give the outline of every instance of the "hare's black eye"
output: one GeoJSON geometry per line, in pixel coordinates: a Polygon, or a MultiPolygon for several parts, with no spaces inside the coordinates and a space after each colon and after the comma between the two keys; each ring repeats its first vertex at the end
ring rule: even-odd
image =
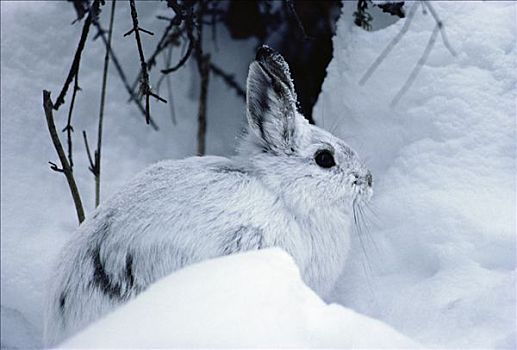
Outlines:
{"type": "Polygon", "coordinates": [[[318,165],[323,168],[330,168],[336,165],[333,155],[329,150],[319,150],[315,155],[315,160],[318,165]]]}

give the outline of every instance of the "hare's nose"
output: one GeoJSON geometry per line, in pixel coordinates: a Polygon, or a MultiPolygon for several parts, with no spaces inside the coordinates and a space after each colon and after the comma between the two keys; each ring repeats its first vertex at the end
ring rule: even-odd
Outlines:
{"type": "Polygon", "coordinates": [[[369,187],[372,187],[373,181],[373,177],[370,171],[368,171],[365,177],[366,182],[369,187]]]}
{"type": "Polygon", "coordinates": [[[373,181],[373,177],[370,171],[367,171],[365,175],[362,176],[357,173],[353,173],[354,180],[353,183],[355,185],[361,185],[365,184],[369,187],[372,187],[373,181]]]}

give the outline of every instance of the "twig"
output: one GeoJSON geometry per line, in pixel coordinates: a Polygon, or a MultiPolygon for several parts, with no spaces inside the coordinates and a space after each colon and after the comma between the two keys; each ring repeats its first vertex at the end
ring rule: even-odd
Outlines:
{"type": "MultiPolygon", "coordinates": [[[[201,82],[198,109],[198,124],[197,141],[198,139],[197,155],[201,156],[205,154],[206,146],[206,129],[207,125],[206,118],[207,101],[210,70],[210,54],[203,54],[203,23],[200,21],[196,27],[197,37],[194,37],[193,30],[193,15],[186,23],[187,27],[187,32],[190,42],[194,44],[194,56],[197,62],[198,70],[201,78],[201,82]]],[[[205,6],[204,8],[205,3],[201,3],[196,12],[196,17],[202,19],[205,6]]]]}
{"type": "Polygon", "coordinates": [[[85,21],[83,26],[81,35],[78,46],[76,50],[72,64],[67,77],[59,95],[53,107],[56,111],[64,103],[64,99],[68,90],[69,85],[77,74],[78,74],[80,62],[82,54],[93,18],[95,17],[98,11],[99,7],[99,0],[95,0],[92,5],[89,9],[89,13],[85,21]]]}
{"type": "Polygon", "coordinates": [[[146,123],[149,124],[150,118],[150,108],[149,97],[151,94],[151,89],[149,85],[149,77],[147,69],[147,63],[145,59],[141,42],[140,35],[141,28],[139,27],[137,14],[135,0],[129,0],[131,11],[131,15],[133,23],[133,29],[124,35],[125,36],[131,34],[133,31],[135,38],[139,54],[141,65],[141,73],[142,71],[140,82],[140,92],[145,98],[145,105],[146,123]]]}
{"type": "MultiPolygon", "coordinates": [[[[170,75],[162,74],[159,79],[156,85],[156,89],[159,94],[161,85],[164,80],[166,81],[168,98],[171,120],[174,125],[177,123],[176,118],[173,99],[172,87],[170,79],[170,75]]],[[[164,59],[164,66],[169,66],[172,56],[172,46],[169,46],[169,49],[165,52],[164,59]]]]}
{"type": "Polygon", "coordinates": [[[161,51],[166,48],[169,43],[179,37],[180,33],[178,31],[176,35],[169,35],[169,33],[174,27],[179,25],[180,21],[179,22],[179,17],[175,16],[174,18],[170,19],[168,25],[164,31],[152,55],[148,58],[147,63],[148,69],[149,69],[156,64],[156,58],[161,51]]]}
{"type": "Polygon", "coordinates": [[[83,137],[87,154],[88,159],[89,163],[89,169],[95,177],[96,175],[97,177],[97,170],[94,158],[96,158],[96,153],[92,158],[90,148],[87,137],[86,131],[83,130],[83,137]]]}
{"type": "Polygon", "coordinates": [[[384,60],[401,39],[407,31],[416,12],[418,4],[414,4],[411,8],[405,21],[404,24],[399,32],[388,44],[382,52],[370,66],[358,83],[361,85],[364,85],[374,72],[384,60]]]}
{"type": "Polygon", "coordinates": [[[285,0],[286,3],[288,8],[292,14],[302,35],[304,40],[307,40],[311,38],[306,34],[306,33],[305,29],[297,12],[292,1],[293,0],[285,0]]]}
{"type": "MultiPolygon", "coordinates": [[[[129,84],[125,74],[114,52],[108,42],[105,35],[104,31],[98,22],[98,21],[94,20],[93,23],[96,27],[98,31],[98,35],[100,36],[109,52],[110,57],[116,69],[123,84],[127,91],[130,96],[130,100],[134,101],[140,111],[145,118],[145,112],[144,108],[139,100],[135,95],[129,84]]],[[[151,127],[155,130],[160,130],[154,121],[150,116],[150,123],[151,127]]]]}
{"type": "Polygon", "coordinates": [[[72,147],[72,133],[74,130],[71,123],[73,113],[74,104],[75,106],[76,93],[81,90],[78,84],[78,71],[74,78],[74,86],[73,91],[72,98],[69,109],[67,121],[67,125],[65,127],[62,131],[67,133],[68,160],[71,168],[73,168],[72,147]]]}
{"type": "Polygon", "coordinates": [[[418,61],[416,66],[413,69],[408,78],[402,87],[399,91],[395,96],[390,104],[391,108],[395,106],[413,83],[422,67],[425,63],[433,47],[436,40],[437,35],[440,29],[438,24],[436,25],[429,39],[425,49],[422,55],[418,61]]]}
{"type": "Polygon", "coordinates": [[[162,74],[168,74],[178,70],[180,68],[184,65],[189,58],[193,50],[194,46],[194,42],[191,40],[189,40],[189,45],[186,53],[185,54],[175,66],[161,70],[162,74]]]}
{"type": "Polygon", "coordinates": [[[436,23],[436,24],[440,30],[442,40],[446,48],[448,49],[452,56],[456,57],[457,55],[455,51],[450,44],[450,43],[447,38],[443,24],[431,3],[427,1],[421,1],[425,7],[426,6],[428,8],[436,23]]]}
{"type": "MultiPolygon", "coordinates": [[[[103,125],[104,109],[106,92],[107,76],[109,64],[109,51],[107,47],[104,60],[103,76],[102,85],[100,106],[99,115],[98,129],[97,142],[97,148],[95,154],[95,167],[96,171],[95,178],[95,206],[97,207],[100,202],[100,184],[101,162],[102,137],[103,125]]],[[[111,9],[110,20],[108,35],[108,46],[111,47],[111,42],[113,30],[113,26],[115,9],[116,1],[112,1],[112,5],[111,9]]],[[[86,139],[86,133],[84,133],[85,141],[86,139]]]]}
{"type": "Polygon", "coordinates": [[[73,175],[73,171],[68,161],[59,138],[54,121],[53,112],[53,104],[50,96],[51,92],[43,89],[43,107],[45,112],[46,120],[50,135],[55,148],[61,163],[61,169],[58,168],[56,164],[50,162],[51,168],[56,171],[64,173],[73,199],[79,223],[84,222],[85,216],[79,192],[73,175]]]}
{"type": "Polygon", "coordinates": [[[217,66],[213,63],[210,63],[210,68],[213,73],[223,79],[226,84],[231,88],[234,89],[238,96],[245,100],[246,96],[245,91],[236,81],[234,76],[235,75],[224,72],[221,68],[217,66]]]}
{"type": "Polygon", "coordinates": [[[189,42],[187,50],[185,54],[175,66],[161,70],[162,74],[169,74],[181,68],[187,61],[193,52],[196,56],[196,59],[200,59],[202,54],[199,52],[200,45],[194,36],[193,32],[195,27],[194,22],[194,17],[198,18],[200,22],[197,27],[199,35],[201,33],[202,23],[202,13],[204,10],[204,3],[202,2],[197,14],[195,17],[193,10],[194,2],[191,2],[189,6],[181,5],[175,0],[168,0],[168,6],[171,7],[180,20],[185,22],[185,29],[189,42]]]}
{"type": "MultiPolygon", "coordinates": [[[[149,72],[156,64],[156,58],[164,49],[168,47],[172,48],[171,44],[181,36],[182,32],[181,30],[176,31],[176,32],[169,35],[169,33],[172,29],[174,25],[179,22],[177,20],[177,16],[170,20],[169,24],[163,34],[154,51],[147,61],[147,68],[149,72]]],[[[140,80],[142,72],[140,71],[132,85],[132,90],[134,91],[140,80]]],[[[166,66],[170,66],[170,60],[167,61],[169,62],[166,66]]]]}
{"type": "Polygon", "coordinates": [[[201,87],[199,100],[198,113],[198,134],[197,132],[198,146],[197,155],[200,156],[205,154],[206,142],[206,118],[207,100],[208,90],[210,71],[210,55],[206,54],[201,57],[199,64],[199,70],[201,77],[201,87]]]}

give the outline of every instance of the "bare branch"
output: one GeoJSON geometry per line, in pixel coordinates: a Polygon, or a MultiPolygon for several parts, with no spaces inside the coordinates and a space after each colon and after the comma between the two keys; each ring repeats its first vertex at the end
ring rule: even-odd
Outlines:
{"type": "Polygon", "coordinates": [[[211,55],[207,54],[202,56],[198,65],[201,78],[201,88],[199,100],[198,113],[198,132],[197,136],[198,142],[198,147],[197,154],[200,156],[205,154],[206,142],[206,117],[207,101],[208,89],[210,73],[210,56],[211,55]]]}
{"type": "Polygon", "coordinates": [[[91,156],[90,146],[89,145],[87,137],[86,131],[83,130],[83,137],[87,154],[89,162],[89,168],[88,168],[92,173],[95,176],[97,176],[97,169],[94,158],[96,159],[97,158],[96,155],[97,152],[94,153],[94,157],[91,156]]]}
{"type": "MultiPolygon", "coordinates": [[[[170,102],[169,107],[170,105],[170,113],[172,122],[175,126],[176,122],[177,124],[176,119],[174,105],[173,98],[171,81],[170,80],[170,75],[163,75],[161,76],[165,76],[167,87],[168,98],[170,102]]],[[[172,48],[171,46],[165,59],[166,61],[166,65],[169,65],[172,55],[172,48]]]]}
{"type": "MultiPolygon", "coordinates": [[[[124,86],[126,90],[130,96],[130,101],[134,101],[141,113],[145,118],[145,110],[137,96],[136,97],[134,93],[129,84],[125,74],[117,57],[109,44],[105,34],[105,30],[101,26],[98,21],[97,18],[93,18],[92,22],[97,29],[98,33],[96,34],[101,37],[102,40],[109,52],[110,57],[124,86]]],[[[150,122],[151,127],[155,130],[159,130],[157,125],[151,117],[150,122]]]]}
{"type": "Polygon", "coordinates": [[[440,19],[434,8],[429,1],[421,1],[423,5],[427,7],[431,13],[436,23],[436,24],[440,30],[442,40],[446,48],[448,49],[452,56],[456,57],[458,55],[457,54],[450,44],[450,43],[447,38],[444,27],[443,23],[440,19]]]}
{"type": "MultiPolygon", "coordinates": [[[[156,98],[161,101],[166,103],[166,101],[150,91],[152,90],[149,84],[149,75],[147,69],[147,63],[144,56],[140,35],[140,31],[144,31],[139,27],[138,21],[138,17],[136,7],[135,0],[129,0],[131,10],[131,14],[133,23],[133,32],[136,40],[141,66],[140,92],[145,98],[145,103],[146,121],[148,125],[150,121],[150,108],[149,97],[150,95],[156,98]]],[[[129,35],[131,31],[125,34],[129,35]]],[[[151,33],[146,31],[144,32],[151,33]]]]}
{"type": "Polygon", "coordinates": [[[414,4],[411,8],[405,21],[404,24],[399,32],[388,44],[382,52],[370,66],[358,83],[363,86],[371,76],[388,55],[401,39],[407,31],[416,12],[418,4],[414,4]]]}
{"type": "Polygon", "coordinates": [[[56,111],[64,103],[64,99],[68,90],[69,85],[77,74],[78,74],[80,62],[82,54],[86,41],[93,18],[96,16],[99,8],[99,0],[95,0],[92,5],[89,9],[89,13],[83,25],[82,31],[78,46],[76,50],[72,64],[67,77],[59,95],[53,107],[56,111]]]}
{"type": "Polygon", "coordinates": [[[213,73],[223,79],[226,84],[231,88],[234,89],[238,96],[245,100],[246,96],[245,90],[236,82],[234,74],[230,74],[225,72],[219,67],[213,63],[210,63],[210,68],[213,73]]]}
{"type": "Polygon", "coordinates": [[[74,130],[71,123],[73,113],[74,104],[75,106],[76,93],[81,90],[78,84],[78,71],[74,78],[74,87],[73,91],[72,98],[69,109],[67,121],[67,125],[65,127],[62,131],[67,133],[68,160],[71,168],[73,168],[72,147],[72,133],[74,130]]]}
{"type": "MultiPolygon", "coordinates": [[[[210,72],[210,54],[203,54],[203,23],[201,22],[195,27],[196,29],[197,36],[195,37],[193,32],[194,24],[193,20],[194,16],[192,16],[186,21],[187,29],[187,34],[191,43],[194,42],[194,56],[196,60],[201,80],[200,92],[198,110],[198,131],[197,135],[198,145],[197,154],[200,156],[205,154],[206,144],[206,117],[207,101],[210,72]]],[[[203,2],[198,8],[196,12],[196,18],[202,18],[205,7],[203,2]]]]}
{"type": "MultiPolygon", "coordinates": [[[[104,59],[103,77],[102,84],[101,97],[99,115],[98,127],[97,144],[97,148],[95,152],[95,167],[96,171],[95,176],[95,206],[97,207],[100,202],[100,184],[101,162],[102,139],[103,125],[104,111],[106,91],[108,67],[109,67],[109,50],[107,47],[104,59]]],[[[108,47],[111,47],[111,42],[112,38],[114,17],[116,1],[112,1],[112,4],[110,16],[110,21],[108,35],[108,47]]],[[[87,150],[90,158],[91,158],[88,147],[87,146],[87,150]]],[[[86,133],[84,132],[85,142],[86,140],[86,133]]]]}
{"type": "Polygon", "coordinates": [[[285,2],[288,8],[292,14],[302,35],[304,40],[312,39],[306,34],[306,33],[305,29],[297,12],[295,8],[292,0],[285,0],[285,2]]]}
{"type": "Polygon", "coordinates": [[[185,54],[175,66],[161,70],[162,74],[168,74],[176,71],[184,65],[187,61],[191,55],[194,47],[194,42],[191,40],[189,40],[189,43],[187,51],[185,54]]]}
{"type": "Polygon", "coordinates": [[[52,166],[50,166],[51,170],[61,173],[64,173],[64,170],[63,169],[58,167],[57,164],[54,163],[49,161],[48,163],[52,166]]]}
{"type": "MultiPolygon", "coordinates": [[[[147,61],[147,68],[149,72],[156,64],[156,58],[166,47],[172,48],[171,44],[175,42],[182,34],[182,30],[178,30],[174,33],[169,34],[174,26],[179,26],[180,21],[178,15],[171,19],[165,18],[170,22],[164,31],[154,51],[147,61]]],[[[132,85],[132,90],[134,91],[140,80],[141,74],[142,76],[142,71],[140,71],[136,79],[132,85]]],[[[165,65],[170,66],[170,60],[168,60],[169,63],[165,65]]],[[[161,19],[163,17],[157,16],[161,19]]]]}
{"type": "Polygon", "coordinates": [[[401,98],[407,91],[413,83],[422,67],[425,63],[435,43],[437,35],[440,29],[439,25],[436,25],[429,39],[425,49],[422,55],[406,81],[402,87],[391,102],[390,106],[393,107],[398,103],[401,98]]]}
{"type": "MultiPolygon", "coordinates": [[[[185,29],[189,42],[187,50],[185,54],[175,66],[161,70],[162,74],[168,74],[177,70],[185,64],[193,52],[196,56],[196,59],[200,59],[202,55],[200,48],[199,36],[196,40],[194,36],[194,18],[196,17],[193,12],[193,3],[187,6],[180,4],[175,0],[168,0],[168,6],[173,9],[180,22],[185,21],[185,29]]],[[[202,13],[204,10],[204,3],[201,3],[197,15],[200,20],[200,22],[197,27],[198,31],[198,36],[201,32],[201,29],[203,25],[201,21],[202,17],[202,13]]]]}
{"type": "Polygon", "coordinates": [[[50,95],[50,91],[43,90],[43,107],[45,112],[46,120],[50,135],[55,148],[61,163],[61,169],[55,164],[49,161],[52,170],[64,173],[73,199],[79,223],[81,223],[85,218],[84,210],[78,189],[73,175],[73,171],[68,161],[59,138],[54,121],[53,110],[53,104],[50,95]]]}
{"type": "MultiPolygon", "coordinates": [[[[161,85],[164,80],[166,81],[170,113],[172,123],[176,126],[176,119],[173,98],[171,80],[170,78],[171,76],[167,74],[162,74],[158,80],[156,87],[157,92],[160,92],[161,85]]],[[[169,45],[168,49],[163,56],[164,58],[164,66],[169,66],[172,56],[172,51],[173,47],[169,45]]]]}

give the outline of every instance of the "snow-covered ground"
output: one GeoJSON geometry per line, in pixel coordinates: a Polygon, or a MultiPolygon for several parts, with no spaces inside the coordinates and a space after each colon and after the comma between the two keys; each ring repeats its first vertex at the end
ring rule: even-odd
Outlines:
{"type": "MultiPolygon", "coordinates": [[[[407,33],[364,86],[357,85],[362,75],[404,24],[405,19],[377,32],[366,32],[351,24],[352,3],[346,3],[338,27],[333,59],[315,113],[318,123],[351,143],[374,172],[375,190],[372,206],[370,237],[356,235],[353,253],[331,300],[386,324],[425,345],[445,347],[516,347],[516,238],[516,22],[517,5],[512,2],[432,2],[458,55],[454,58],[444,46],[440,35],[414,84],[393,109],[390,104],[424,50],[434,24],[431,15],[418,10],[407,33]]],[[[67,72],[82,26],[69,26],[75,15],[69,2],[1,2],[1,347],[40,347],[46,278],[49,274],[50,263],[77,223],[64,177],[48,170],[47,160],[57,160],[48,136],[41,106],[41,90],[50,89],[55,99],[67,72]]],[[[386,326],[344,308],[326,305],[302,286],[290,261],[277,251],[212,261],[170,276],[131,305],[84,332],[88,333],[148,307],[161,313],[157,297],[171,308],[191,311],[166,319],[172,322],[227,309],[229,319],[250,326],[282,316],[275,325],[284,325],[286,334],[269,333],[280,344],[359,347],[358,340],[378,334],[394,345],[399,336],[386,326]],[[213,303],[176,304],[174,299],[159,298],[160,294],[180,294],[199,284],[198,277],[217,282],[219,268],[233,273],[210,293],[213,303]],[[240,263],[267,277],[257,293],[240,263]],[[226,286],[237,287],[234,301],[221,300],[226,286]],[[347,322],[356,322],[358,336],[341,327],[347,322]],[[299,333],[310,332],[327,335],[320,338],[297,337],[299,333]],[[239,319],[247,310],[255,318],[239,319]],[[342,331],[354,338],[337,337],[342,331]]],[[[145,166],[160,159],[189,156],[195,152],[195,122],[197,87],[192,82],[193,67],[183,68],[172,77],[178,125],[170,123],[167,106],[152,104],[161,131],[155,132],[146,127],[135,108],[125,103],[127,96],[111,66],[103,154],[103,199],[145,166]]],[[[88,170],[80,133],[84,128],[94,140],[101,73],[104,51],[100,41],[88,42],[80,74],[81,93],[74,118],[76,175],[87,210],[92,211],[93,180],[88,170]]],[[[216,78],[211,81],[207,147],[210,154],[229,154],[244,121],[243,104],[216,78]]],[[[232,43],[220,38],[219,49],[239,58],[222,63],[243,78],[252,55],[253,42],[232,43]]],[[[136,47],[120,44],[114,47],[131,77],[137,71],[136,47]]],[[[152,19],[159,10],[145,2],[138,2],[144,27],[159,33],[164,23],[152,19]]],[[[122,2],[117,10],[115,35],[121,37],[130,24],[127,4],[122,2]]],[[[251,344],[258,334],[247,334],[242,343],[223,332],[224,324],[213,324],[211,331],[221,333],[221,345],[251,344]]],[[[56,115],[59,126],[65,126],[66,105],[56,115]]],[[[173,338],[177,345],[189,345],[188,338],[173,338]]],[[[148,53],[155,44],[151,39],[143,42],[148,53]]],[[[213,345],[198,340],[191,345],[213,345]]],[[[156,336],[156,341],[170,339],[156,336]]]]}
{"type": "Polygon", "coordinates": [[[516,37],[516,2],[433,2],[434,8],[444,22],[444,28],[457,57],[450,55],[439,35],[427,61],[413,85],[392,109],[390,104],[422,54],[435,24],[430,13],[424,14],[418,9],[408,31],[363,87],[358,84],[362,76],[388,43],[401,30],[404,20],[377,32],[365,32],[352,24],[350,4],[346,4],[334,42],[334,57],[315,112],[317,121],[345,139],[363,156],[374,173],[375,191],[372,207],[375,214],[365,213],[371,224],[370,237],[363,235],[364,252],[359,238],[333,299],[360,312],[382,320],[424,344],[446,347],[516,347],[516,139],[516,37]]]}

